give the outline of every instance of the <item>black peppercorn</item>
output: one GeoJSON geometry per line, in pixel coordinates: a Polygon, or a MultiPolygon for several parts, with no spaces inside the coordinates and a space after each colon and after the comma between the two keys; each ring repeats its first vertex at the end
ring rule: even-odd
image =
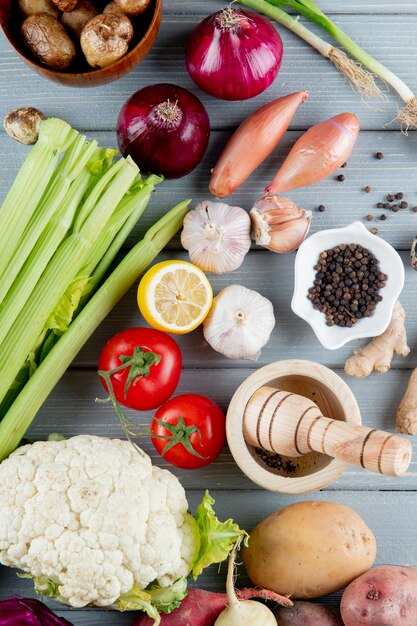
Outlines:
{"type": "Polygon", "coordinates": [[[404,195],[402,192],[399,192],[395,194],[396,199],[401,199],[399,200],[403,199],[404,195]]]}
{"type": "Polygon", "coordinates": [[[386,197],[387,201],[389,202],[393,202],[394,200],[394,196],[392,194],[388,194],[386,197]]]}
{"type": "MultiPolygon", "coordinates": [[[[370,251],[357,244],[342,244],[332,249],[320,252],[319,261],[315,266],[317,271],[314,282],[314,286],[308,290],[308,297],[311,301],[314,308],[325,314],[327,326],[337,325],[350,328],[362,318],[370,317],[373,313],[377,303],[382,299],[378,292],[384,287],[387,276],[380,271],[378,261],[370,251]]],[[[379,229],[372,229],[377,233],[379,229]]]]}
{"type": "Polygon", "coordinates": [[[378,202],[376,206],[378,207],[376,208],[382,209],[380,208],[384,208],[384,206],[382,202],[378,202]]]}
{"type": "Polygon", "coordinates": [[[383,221],[387,220],[387,215],[383,214],[380,216],[381,221],[382,220],[383,221]]]}
{"type": "Polygon", "coordinates": [[[376,159],[380,160],[384,158],[384,154],[381,152],[377,152],[375,155],[376,159]]]}
{"type": "Polygon", "coordinates": [[[345,176],[342,174],[341,174],[337,176],[337,180],[340,182],[343,182],[345,180],[345,176]]]}
{"type": "Polygon", "coordinates": [[[323,205],[319,205],[318,207],[318,211],[320,212],[324,212],[325,210],[325,206],[323,205]]]}
{"type": "Polygon", "coordinates": [[[365,187],[364,190],[366,193],[370,193],[372,190],[372,189],[369,185],[365,187]]]}

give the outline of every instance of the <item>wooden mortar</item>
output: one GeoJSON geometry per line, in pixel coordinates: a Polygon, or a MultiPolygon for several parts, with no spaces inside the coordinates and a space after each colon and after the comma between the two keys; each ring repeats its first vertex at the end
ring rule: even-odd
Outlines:
{"type": "Polygon", "coordinates": [[[390,474],[402,474],[411,459],[411,447],[408,440],[370,429],[362,429],[360,412],[355,397],[345,382],[335,373],[322,365],[302,360],[288,360],[274,363],[260,369],[246,379],[233,396],[227,415],[227,438],[232,455],[243,472],[254,482],[271,491],[286,493],[307,493],[324,487],[338,479],[351,462],[362,465],[372,470],[390,474]],[[279,406],[279,402],[290,393],[302,398],[291,398],[290,411],[283,413],[284,404],[290,401],[290,396],[279,406]],[[282,446],[276,448],[277,436],[282,446]],[[264,412],[259,422],[259,416],[264,405],[264,412]],[[280,415],[273,419],[274,410],[280,415]],[[308,410],[301,421],[300,416],[308,410]],[[277,456],[273,451],[280,452],[277,456]]]}

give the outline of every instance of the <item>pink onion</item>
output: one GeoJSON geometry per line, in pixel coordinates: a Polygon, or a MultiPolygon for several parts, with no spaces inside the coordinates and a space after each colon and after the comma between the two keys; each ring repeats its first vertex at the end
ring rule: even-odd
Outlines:
{"type": "Polygon", "coordinates": [[[178,178],[184,176],[194,169],[201,160],[207,147],[210,133],[210,124],[208,115],[201,101],[189,91],[176,85],[163,83],[149,86],[138,91],[129,98],[123,106],[118,117],[117,132],[119,147],[124,156],[130,155],[142,171],[163,175],[168,178],[178,178]]]}
{"type": "Polygon", "coordinates": [[[227,100],[243,100],[254,97],[262,92],[275,80],[281,65],[283,46],[281,38],[270,22],[259,14],[229,7],[209,16],[199,23],[189,39],[186,51],[186,66],[191,77],[198,86],[210,95],[227,100]]]}

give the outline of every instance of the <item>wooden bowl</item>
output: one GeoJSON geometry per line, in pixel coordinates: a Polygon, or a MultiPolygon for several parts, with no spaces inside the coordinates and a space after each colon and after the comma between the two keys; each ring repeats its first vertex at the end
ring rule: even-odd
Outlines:
{"type": "MultiPolygon", "coordinates": [[[[34,58],[26,48],[20,36],[20,29],[22,18],[19,13],[17,0],[0,0],[0,24],[8,40],[17,53],[29,67],[42,76],[57,83],[74,87],[90,87],[102,85],[116,80],[127,74],[145,58],[154,43],[160,27],[162,12],[162,0],[154,0],[153,4],[144,15],[137,18],[137,26],[134,25],[135,33],[132,50],[115,63],[105,68],[92,70],[83,58],[76,62],[75,67],[67,71],[57,71],[44,66],[34,58]]],[[[98,2],[99,5],[105,6],[108,2],[98,2]]]]}
{"type": "Polygon", "coordinates": [[[322,365],[308,361],[298,360],[285,360],[265,366],[247,378],[234,394],[227,413],[226,427],[228,444],[235,461],[244,473],[255,483],[270,491],[291,494],[306,493],[321,489],[337,480],[349,465],[341,461],[319,453],[311,453],[298,458],[271,454],[257,449],[247,444],[243,436],[243,417],[246,406],[253,394],[262,386],[269,385],[307,397],[317,404],[324,415],[336,419],[361,424],[361,416],[355,397],[345,382],[335,373],[322,365]]]}

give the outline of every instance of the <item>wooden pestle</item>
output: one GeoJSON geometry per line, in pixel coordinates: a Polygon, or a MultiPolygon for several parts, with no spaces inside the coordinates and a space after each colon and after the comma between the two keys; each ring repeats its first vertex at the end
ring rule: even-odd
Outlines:
{"type": "Polygon", "coordinates": [[[269,386],[263,386],[254,393],[246,406],[243,422],[243,435],[248,444],[287,456],[298,457],[313,451],[319,452],[338,459],[384,475],[399,476],[406,472],[411,461],[412,449],[410,441],[400,436],[323,416],[318,406],[311,400],[303,396],[269,386]]]}

